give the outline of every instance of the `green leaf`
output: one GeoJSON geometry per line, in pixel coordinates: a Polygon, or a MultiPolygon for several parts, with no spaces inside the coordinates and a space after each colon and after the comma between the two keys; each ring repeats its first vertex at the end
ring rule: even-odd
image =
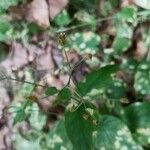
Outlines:
{"type": "MultiPolygon", "coordinates": [[[[27,97],[33,94],[30,93],[32,93],[35,86],[31,84],[25,83],[21,86],[23,87],[19,90],[19,95],[25,97],[27,97]]],[[[30,82],[34,82],[31,70],[29,69],[27,69],[24,73],[26,80],[30,82]]]]}
{"type": "Polygon", "coordinates": [[[51,96],[59,92],[58,91],[56,88],[56,87],[48,87],[45,93],[47,96],[51,96]]]}
{"type": "Polygon", "coordinates": [[[68,90],[70,89],[66,87],[64,88],[60,91],[58,95],[58,99],[61,101],[69,101],[71,99],[71,95],[72,95],[70,90],[68,90]]]}
{"type": "Polygon", "coordinates": [[[83,54],[87,53],[96,54],[96,51],[97,53],[99,49],[98,46],[100,43],[100,36],[94,33],[94,32],[88,31],[90,32],[76,32],[75,34],[71,34],[68,39],[67,46],[68,47],[76,50],[78,53],[83,54]]]}
{"type": "Polygon", "coordinates": [[[7,36],[5,34],[1,33],[0,34],[0,42],[5,42],[7,40],[7,36]]]}
{"type": "Polygon", "coordinates": [[[46,116],[41,112],[40,111],[38,105],[35,103],[33,103],[31,107],[31,113],[30,111],[31,114],[29,118],[30,125],[37,130],[42,130],[42,129],[46,123],[46,116]]]}
{"type": "Polygon", "coordinates": [[[48,136],[48,140],[47,144],[49,149],[58,150],[59,150],[63,147],[65,149],[72,150],[73,148],[71,143],[68,137],[66,132],[64,120],[62,119],[58,121],[57,121],[51,130],[49,131],[48,136]]]}
{"type": "Polygon", "coordinates": [[[112,83],[107,89],[106,92],[107,96],[111,101],[111,99],[114,100],[119,100],[124,97],[125,97],[126,93],[127,89],[126,91],[127,86],[126,85],[121,79],[115,78],[112,83]]]}
{"type": "Polygon", "coordinates": [[[97,70],[92,72],[86,76],[85,80],[81,81],[77,86],[77,91],[83,96],[84,96],[90,92],[94,89],[105,89],[111,82],[112,81],[111,74],[115,73],[118,69],[118,66],[116,65],[109,65],[104,67],[103,67],[97,70]]]}
{"type": "Polygon", "coordinates": [[[123,22],[126,22],[134,24],[137,20],[137,8],[133,6],[130,6],[126,7],[122,8],[122,9],[117,15],[117,22],[121,22],[119,21],[123,22]]]}
{"type": "Polygon", "coordinates": [[[0,19],[0,33],[6,33],[11,27],[10,23],[5,19],[1,18],[0,19]]]}
{"type": "Polygon", "coordinates": [[[28,29],[31,34],[35,34],[39,33],[43,31],[43,29],[35,23],[31,23],[29,24],[28,25],[28,29]]]}
{"type": "Polygon", "coordinates": [[[100,124],[99,124],[97,133],[94,137],[95,145],[96,149],[114,150],[143,150],[142,147],[141,147],[134,141],[130,132],[126,125],[117,118],[112,116],[104,115],[100,120],[100,124]]]}
{"type": "Polygon", "coordinates": [[[100,3],[100,14],[105,17],[110,14],[110,13],[114,11],[114,9],[118,6],[119,2],[118,0],[108,0],[110,1],[105,1],[100,3]]]}
{"type": "Polygon", "coordinates": [[[117,37],[119,38],[123,38],[132,39],[133,33],[133,27],[128,25],[129,24],[124,23],[120,25],[121,24],[118,24],[116,25],[117,31],[117,37]]]}
{"type": "Polygon", "coordinates": [[[121,54],[127,50],[131,45],[131,40],[127,38],[117,37],[116,37],[113,43],[114,53],[119,56],[121,54]]]}
{"type": "Polygon", "coordinates": [[[94,1],[89,0],[83,1],[85,0],[70,0],[69,2],[71,5],[78,6],[74,8],[77,8],[75,9],[81,8],[87,10],[89,12],[93,12],[94,11],[96,6],[98,6],[99,2],[99,0],[92,0],[94,1]]]}
{"type": "Polygon", "coordinates": [[[59,15],[54,18],[54,20],[53,20],[56,25],[61,26],[67,26],[71,21],[71,20],[68,13],[66,9],[64,9],[59,15]]]}
{"type": "Polygon", "coordinates": [[[128,59],[124,59],[123,64],[122,62],[121,67],[123,70],[127,70],[125,71],[129,73],[134,73],[137,69],[138,65],[138,61],[136,59],[132,58],[126,58],[128,59]]]}
{"type": "Polygon", "coordinates": [[[0,18],[0,41],[5,41],[7,38],[7,34],[6,36],[7,30],[8,32],[11,28],[11,24],[5,19],[1,17],[0,18]]]}
{"type": "Polygon", "coordinates": [[[19,150],[28,150],[26,149],[35,150],[41,150],[42,149],[39,142],[39,139],[37,139],[38,137],[37,136],[33,138],[33,136],[31,139],[31,136],[28,140],[27,138],[22,136],[18,134],[15,135],[15,140],[14,149],[19,150]]]}
{"type": "Polygon", "coordinates": [[[137,102],[129,106],[125,109],[126,122],[132,133],[134,137],[137,141],[140,144],[145,146],[150,144],[150,116],[149,118],[150,110],[150,103],[146,102],[137,102]]]}
{"type": "Polygon", "coordinates": [[[149,71],[150,67],[150,63],[146,61],[142,61],[144,62],[141,62],[138,66],[137,70],[135,74],[135,78],[134,87],[137,92],[143,95],[148,94],[150,94],[150,73],[149,71]]]}
{"type": "Polygon", "coordinates": [[[13,119],[13,123],[14,125],[19,122],[21,122],[25,120],[27,118],[28,114],[27,107],[30,107],[32,103],[32,102],[28,100],[24,100],[23,102],[14,102],[10,108],[9,111],[10,114],[11,112],[14,120],[13,119]]]}
{"type": "Polygon", "coordinates": [[[113,43],[114,54],[117,56],[121,55],[123,52],[127,51],[130,46],[131,46],[131,43],[132,39],[131,41],[133,34],[133,27],[136,26],[137,22],[137,8],[133,6],[130,6],[122,8],[120,12],[118,13],[117,13],[115,22],[116,26],[116,31],[117,33],[115,39],[113,43]]]}
{"type": "Polygon", "coordinates": [[[13,6],[17,5],[17,4],[19,0],[1,0],[0,3],[0,13],[6,10],[11,6],[13,6]]]}
{"type": "Polygon", "coordinates": [[[13,125],[17,125],[16,124],[25,120],[27,116],[24,110],[23,109],[19,109],[21,110],[17,111],[16,116],[15,114],[13,125]]]}
{"type": "Polygon", "coordinates": [[[66,110],[65,115],[65,125],[67,133],[67,134],[73,145],[76,150],[92,150],[93,148],[93,143],[92,136],[94,129],[95,125],[90,121],[85,119],[84,116],[85,115],[87,114],[84,104],[82,104],[77,110],[72,112],[73,111],[66,110]]]}
{"type": "Polygon", "coordinates": [[[96,29],[97,21],[96,22],[96,18],[92,13],[92,15],[87,12],[84,10],[80,10],[74,15],[74,19],[75,18],[80,22],[84,23],[85,24],[86,23],[90,25],[91,25],[91,26],[93,29],[94,31],[96,29]]]}

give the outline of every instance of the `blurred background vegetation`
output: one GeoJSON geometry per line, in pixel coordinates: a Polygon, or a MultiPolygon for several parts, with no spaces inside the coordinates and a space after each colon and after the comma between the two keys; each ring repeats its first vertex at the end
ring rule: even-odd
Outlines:
{"type": "MultiPolygon", "coordinates": [[[[92,59],[85,59],[78,68],[73,75],[74,81],[77,83],[83,79],[87,73],[89,73],[98,68],[111,64],[120,64],[120,68],[110,85],[100,88],[94,89],[85,96],[90,99],[97,106],[99,113],[105,115],[100,122],[99,132],[94,144],[95,150],[150,150],[150,120],[149,116],[150,112],[150,14],[150,0],[0,0],[0,79],[1,77],[0,88],[0,150],[28,150],[69,150],[73,149],[72,145],[66,133],[64,123],[64,112],[68,102],[67,100],[63,101],[59,100],[57,96],[47,97],[46,85],[60,89],[65,86],[68,80],[68,71],[67,62],[64,58],[62,52],[62,46],[58,43],[59,34],[65,32],[66,38],[65,50],[69,58],[70,64],[75,64],[84,58],[88,54],[92,54],[92,59]],[[3,80],[10,78],[12,80],[3,80]]],[[[71,83],[72,90],[75,86],[71,83]]],[[[106,71],[101,75],[105,76],[106,71]]],[[[52,93],[56,93],[55,88],[52,93]]]]}

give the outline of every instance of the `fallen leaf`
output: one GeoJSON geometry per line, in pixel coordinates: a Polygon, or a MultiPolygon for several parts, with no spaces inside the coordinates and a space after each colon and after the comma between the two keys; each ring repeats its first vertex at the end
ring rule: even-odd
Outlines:
{"type": "Polygon", "coordinates": [[[26,65],[27,63],[28,65],[28,57],[26,49],[24,48],[22,44],[15,42],[13,42],[12,46],[11,44],[10,52],[8,56],[2,63],[2,64],[6,69],[9,73],[10,72],[12,68],[12,66],[17,67],[15,68],[20,68],[26,65]]]}
{"type": "Polygon", "coordinates": [[[53,19],[54,19],[54,17],[58,15],[63,8],[68,4],[68,0],[48,0],[49,6],[49,10],[50,18],[53,19]]]}
{"type": "Polygon", "coordinates": [[[34,22],[38,24],[40,26],[44,28],[45,28],[49,27],[50,23],[49,22],[49,10],[46,0],[33,0],[33,2],[31,2],[28,6],[28,12],[26,16],[26,19],[30,22],[34,22]]]}

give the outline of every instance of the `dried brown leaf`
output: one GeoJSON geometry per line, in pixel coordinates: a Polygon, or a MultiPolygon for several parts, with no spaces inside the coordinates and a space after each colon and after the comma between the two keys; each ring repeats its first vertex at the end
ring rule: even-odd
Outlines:
{"type": "Polygon", "coordinates": [[[40,26],[44,28],[45,28],[49,27],[50,23],[49,22],[49,10],[46,0],[33,0],[33,2],[31,2],[28,6],[28,11],[26,17],[26,19],[30,22],[34,22],[38,24],[40,26]]]}
{"type": "Polygon", "coordinates": [[[48,0],[49,6],[50,7],[49,10],[50,18],[52,19],[59,14],[62,9],[67,6],[68,2],[68,0],[48,0]]]}

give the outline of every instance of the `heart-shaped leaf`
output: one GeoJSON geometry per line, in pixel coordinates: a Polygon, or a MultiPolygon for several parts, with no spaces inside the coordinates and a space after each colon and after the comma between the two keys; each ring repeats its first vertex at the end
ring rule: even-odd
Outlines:
{"type": "Polygon", "coordinates": [[[135,90],[139,93],[143,95],[148,94],[146,95],[150,94],[150,81],[149,77],[150,75],[149,68],[150,70],[149,63],[150,62],[144,61],[142,62],[138,65],[138,66],[136,71],[134,81],[135,79],[134,86],[135,90]]]}
{"type": "Polygon", "coordinates": [[[134,141],[130,132],[126,125],[120,120],[118,118],[111,116],[105,115],[100,119],[100,123],[98,128],[97,135],[95,137],[95,145],[96,149],[114,150],[143,150],[142,147],[141,147],[134,141]]]}
{"type": "Polygon", "coordinates": [[[133,133],[134,137],[137,141],[139,143],[142,145],[146,146],[146,145],[150,144],[150,116],[149,118],[150,110],[150,103],[146,102],[140,103],[142,102],[138,102],[136,103],[135,103],[129,106],[125,109],[126,122],[132,133],[133,133]]]}
{"type": "Polygon", "coordinates": [[[65,128],[65,124],[63,119],[62,119],[57,122],[55,124],[51,130],[49,131],[48,136],[48,143],[47,141],[48,147],[49,149],[58,150],[59,150],[63,147],[65,149],[67,149],[72,150],[73,148],[71,143],[67,135],[65,128]]]}
{"type": "Polygon", "coordinates": [[[92,72],[86,76],[85,80],[81,81],[77,86],[77,89],[79,93],[83,96],[84,96],[90,92],[94,89],[99,89],[97,90],[101,89],[106,88],[111,82],[112,81],[111,74],[115,73],[118,69],[118,66],[116,65],[109,65],[104,67],[103,67],[97,70],[92,72]]]}
{"type": "Polygon", "coordinates": [[[61,101],[67,101],[71,99],[71,90],[70,92],[69,88],[66,87],[64,88],[60,91],[58,95],[58,99],[61,101]]]}
{"type": "Polygon", "coordinates": [[[57,93],[59,91],[55,88],[57,87],[48,87],[45,93],[47,96],[51,96],[57,93]]]}
{"type": "Polygon", "coordinates": [[[85,109],[86,106],[83,103],[77,110],[72,112],[72,111],[67,110],[65,113],[65,125],[67,133],[67,134],[73,145],[76,150],[93,150],[93,143],[92,136],[94,129],[95,125],[89,119],[88,121],[88,116],[86,110],[85,109]],[[85,116],[86,114],[87,116],[85,116]]]}
{"type": "Polygon", "coordinates": [[[88,32],[76,32],[75,34],[71,34],[68,39],[67,46],[68,47],[72,49],[75,49],[78,53],[83,54],[88,53],[93,54],[97,54],[95,53],[99,50],[98,46],[101,40],[99,35],[95,34],[95,33],[90,31],[88,32]]]}

